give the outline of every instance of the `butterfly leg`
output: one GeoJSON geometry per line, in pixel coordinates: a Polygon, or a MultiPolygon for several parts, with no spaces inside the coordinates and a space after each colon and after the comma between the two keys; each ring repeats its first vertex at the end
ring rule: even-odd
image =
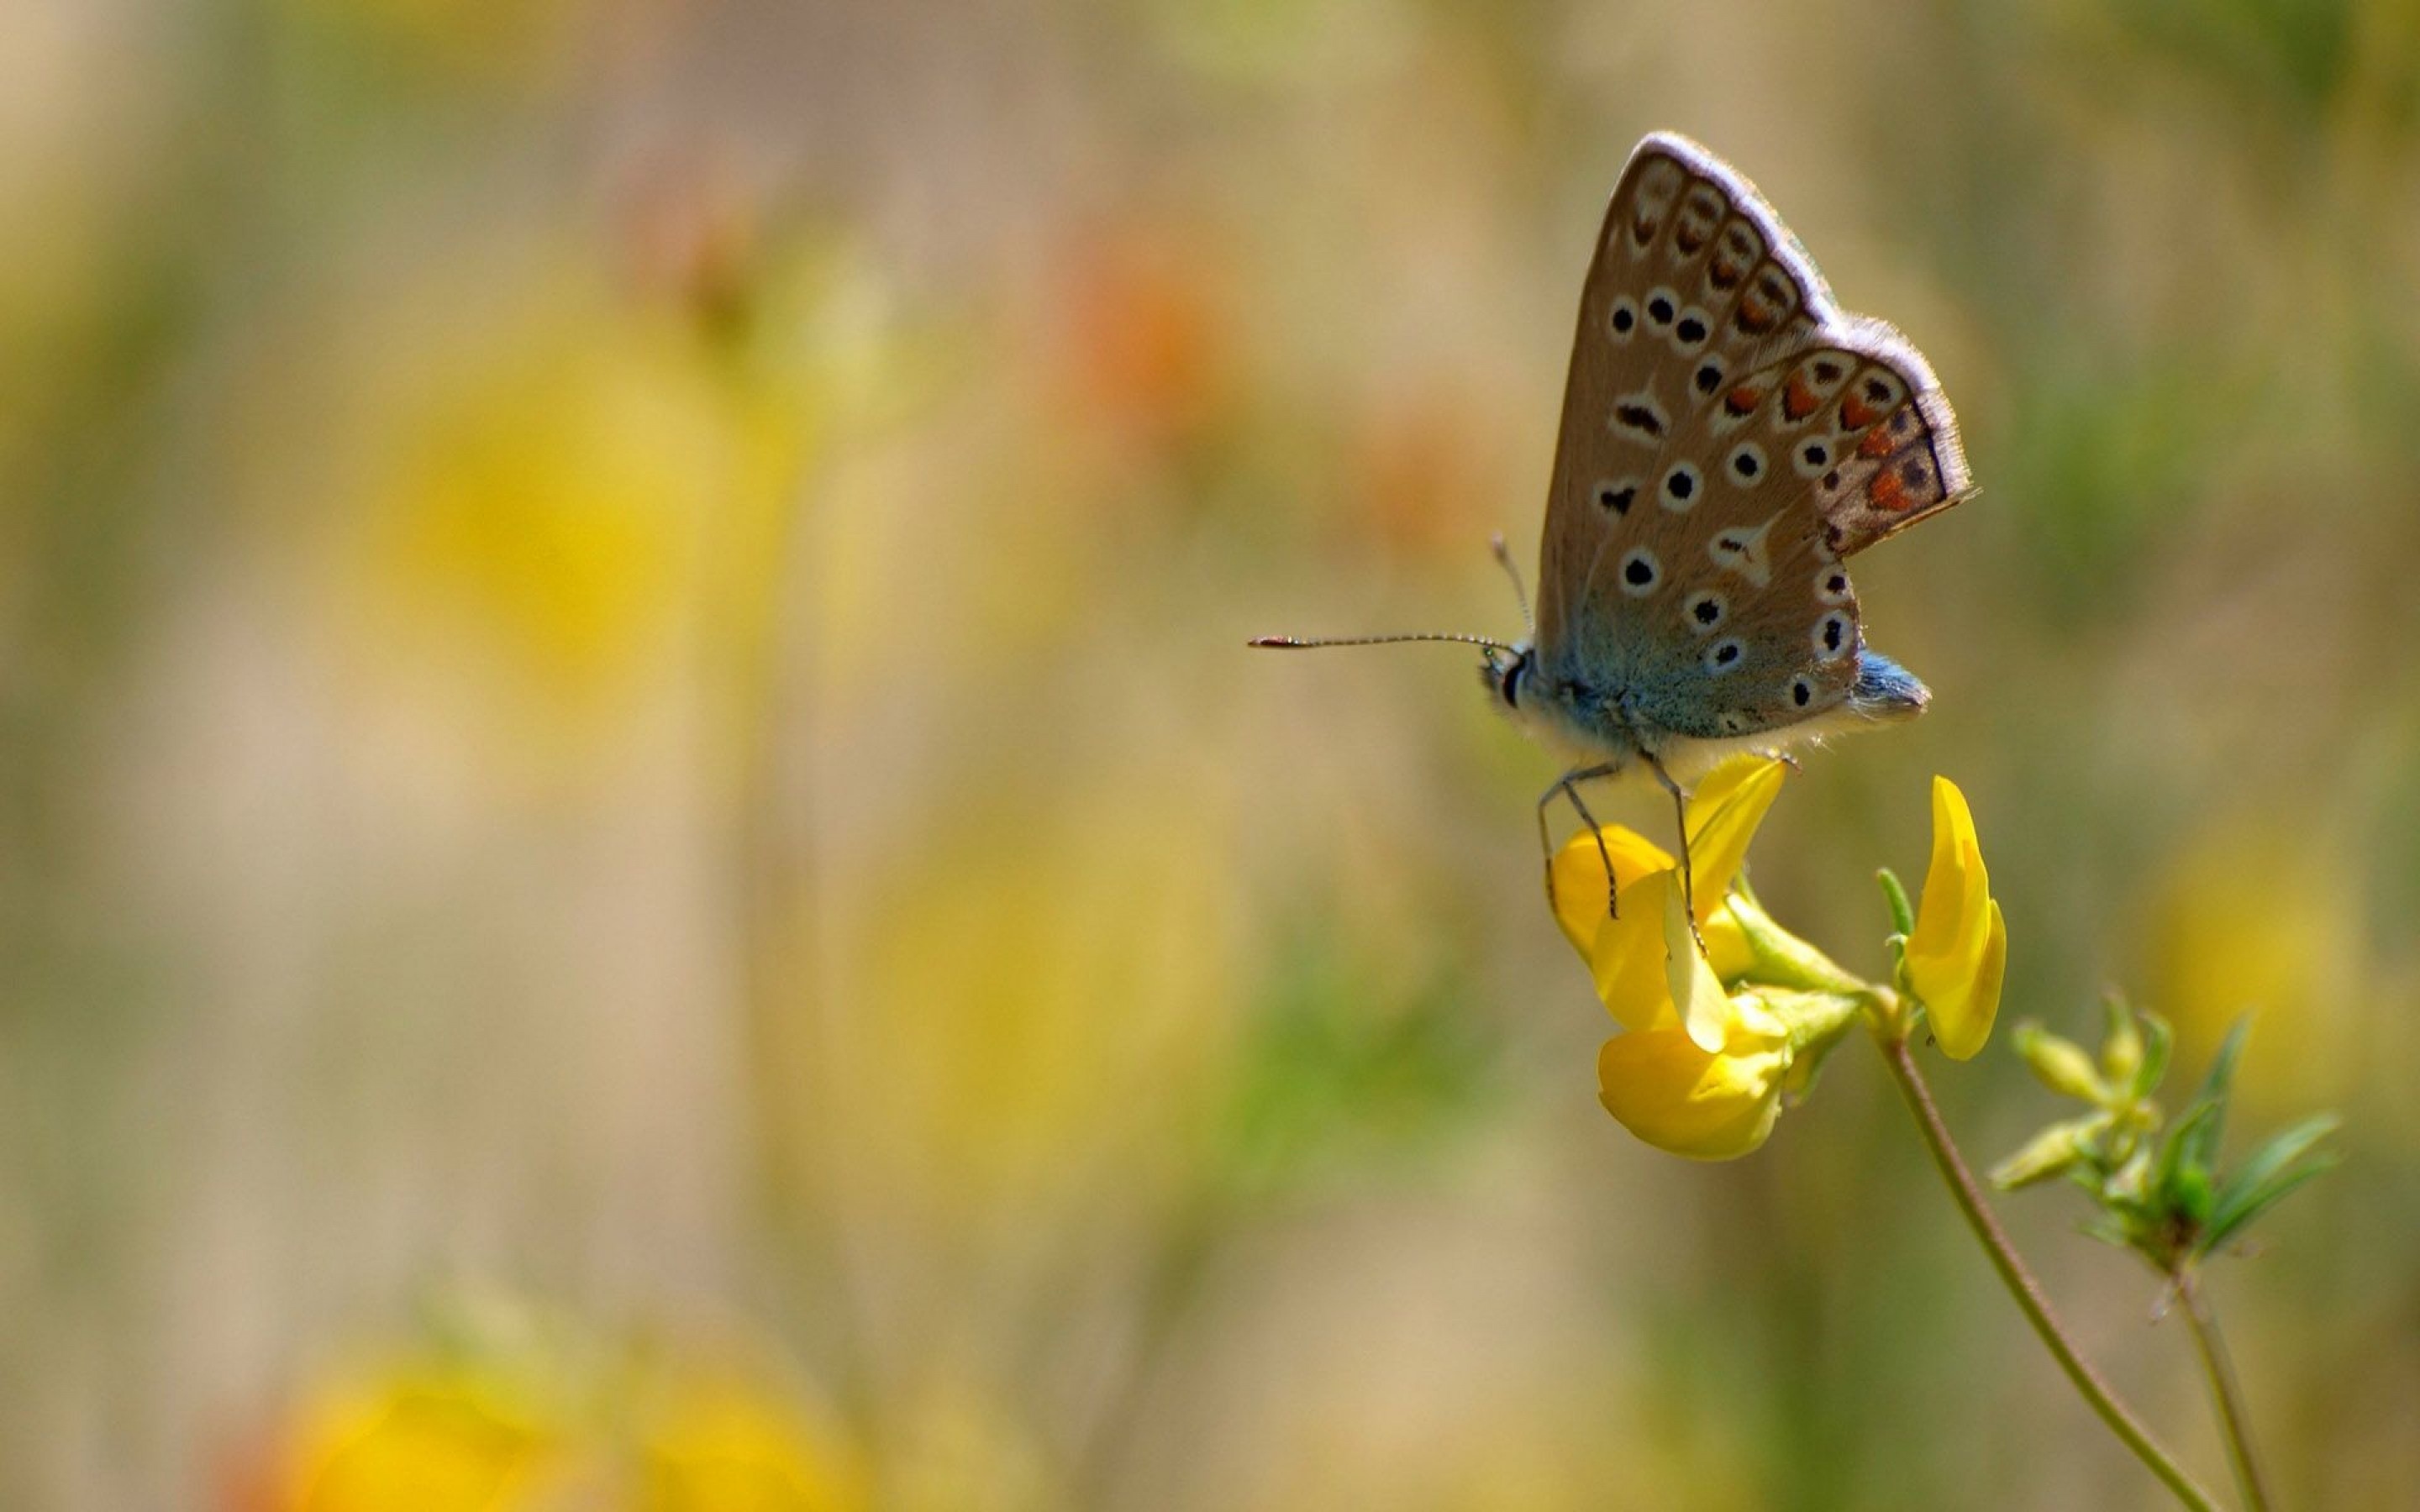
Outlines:
{"type": "Polygon", "coordinates": [[[1642,752],[1643,759],[1660,783],[1671,796],[1675,805],[1684,905],[1692,933],[1701,952],[1706,949],[1699,926],[1697,910],[1695,905],[1693,864],[1687,826],[1686,793],[1652,753],[1642,752]]]}
{"type": "Polygon", "coordinates": [[[1616,774],[1622,768],[1616,763],[1568,771],[1541,796],[1535,809],[1544,867],[1550,908],[1556,900],[1553,868],[1554,850],[1547,821],[1547,809],[1558,795],[1566,796],[1594,839],[1606,877],[1608,916],[1618,917],[1617,890],[1618,882],[1601,827],[1579,795],[1576,783],[1616,774]]]}

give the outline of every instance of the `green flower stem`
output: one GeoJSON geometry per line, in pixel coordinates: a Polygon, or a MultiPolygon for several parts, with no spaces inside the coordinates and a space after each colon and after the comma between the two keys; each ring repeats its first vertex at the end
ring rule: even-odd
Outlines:
{"type": "Polygon", "coordinates": [[[2175,1280],[2216,1405],[2231,1465],[2248,1512],[2267,1512],[2271,1500],[2254,1451],[2241,1392],[2216,1320],[2191,1271],[2180,1271],[2175,1280]]]}
{"type": "Polygon", "coordinates": [[[2086,1404],[2185,1505],[2200,1512],[2217,1512],[2217,1504],[2179,1466],[2078,1352],[2052,1313],[2043,1294],[1987,1205],[1982,1193],[1957,1149],[1902,1035],[1877,1033],[1877,1042],[1954,1198],[2015,1302],[2086,1404]]]}

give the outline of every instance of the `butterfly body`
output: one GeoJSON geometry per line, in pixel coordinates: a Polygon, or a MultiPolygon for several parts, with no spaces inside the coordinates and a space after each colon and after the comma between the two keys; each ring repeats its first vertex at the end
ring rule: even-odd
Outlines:
{"type": "Polygon", "coordinates": [[[1572,769],[1600,768],[1607,778],[1630,774],[1654,761],[1685,784],[1731,755],[1745,753],[1775,754],[1876,724],[1911,719],[1925,709],[1931,695],[1921,682],[1890,658],[1868,648],[1860,651],[1856,676],[1845,700],[1811,717],[1762,733],[1708,737],[1681,733],[1656,723],[1647,713],[1671,695],[1650,681],[1632,686],[1618,671],[1546,667],[1529,641],[1514,645],[1511,659],[1481,665],[1482,679],[1510,718],[1572,769]]]}

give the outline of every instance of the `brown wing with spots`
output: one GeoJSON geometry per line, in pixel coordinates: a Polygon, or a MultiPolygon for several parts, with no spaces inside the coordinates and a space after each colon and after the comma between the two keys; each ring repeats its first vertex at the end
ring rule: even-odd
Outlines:
{"type": "Polygon", "coordinates": [[[1842,559],[1905,524],[1956,501],[1971,486],[1947,409],[1921,356],[1886,327],[1861,321],[1820,333],[1805,350],[1742,378],[1678,436],[1654,486],[1660,502],[1594,591],[1607,599],[1599,616],[1646,650],[1633,659],[1636,709],[1659,728],[1701,737],[1751,734],[1808,719],[1841,702],[1855,682],[1861,640],[1858,608],[1842,559]],[[1657,581],[1641,583],[1634,561],[1652,562],[1657,581]]]}
{"type": "Polygon", "coordinates": [[[1582,294],[1542,547],[1539,645],[1548,662],[1581,646],[1591,659],[1603,654],[1606,626],[1590,619],[1587,588],[1617,558],[1616,544],[1635,536],[1654,506],[1648,491],[1683,432],[1738,378],[1795,349],[1838,315],[1820,276],[1753,186],[1708,150],[1679,135],[1655,132],[1636,148],[1612,195],[1582,294]]]}
{"type": "Polygon", "coordinates": [[[1856,676],[1857,609],[1840,560],[1962,497],[1972,489],[1948,408],[1925,360],[1887,325],[1841,316],[1822,279],[1770,208],[1745,179],[1694,143],[1660,133],[1641,143],[1617,189],[1584,290],[1543,550],[1538,648],[1546,671],[1624,690],[1637,715],[1664,730],[1703,737],[1755,733],[1814,717],[1845,698],[1856,676]]]}
{"type": "Polygon", "coordinates": [[[1848,326],[1848,345],[1867,354],[1879,372],[1860,372],[1832,412],[1836,437],[1855,436],[1855,446],[1820,478],[1815,501],[1825,521],[1824,545],[1838,557],[1850,556],[1972,496],[1975,488],[1951,409],[1928,363],[1897,329],[1880,320],[1858,316],[1848,326]]]}

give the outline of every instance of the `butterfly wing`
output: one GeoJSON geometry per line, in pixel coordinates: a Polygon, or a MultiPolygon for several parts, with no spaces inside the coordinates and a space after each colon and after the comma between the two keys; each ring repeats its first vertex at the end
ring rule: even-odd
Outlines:
{"type": "Polygon", "coordinates": [[[1843,316],[1813,266],[1754,187],[1701,147],[1661,132],[1640,144],[1616,190],[1584,291],[1542,553],[1539,654],[1550,675],[1618,692],[1635,718],[1659,731],[1704,738],[1757,733],[1819,716],[1847,697],[1855,680],[1860,641],[1855,600],[1840,560],[1964,496],[1972,487],[1947,405],[1923,358],[1888,326],[1843,316]]]}

